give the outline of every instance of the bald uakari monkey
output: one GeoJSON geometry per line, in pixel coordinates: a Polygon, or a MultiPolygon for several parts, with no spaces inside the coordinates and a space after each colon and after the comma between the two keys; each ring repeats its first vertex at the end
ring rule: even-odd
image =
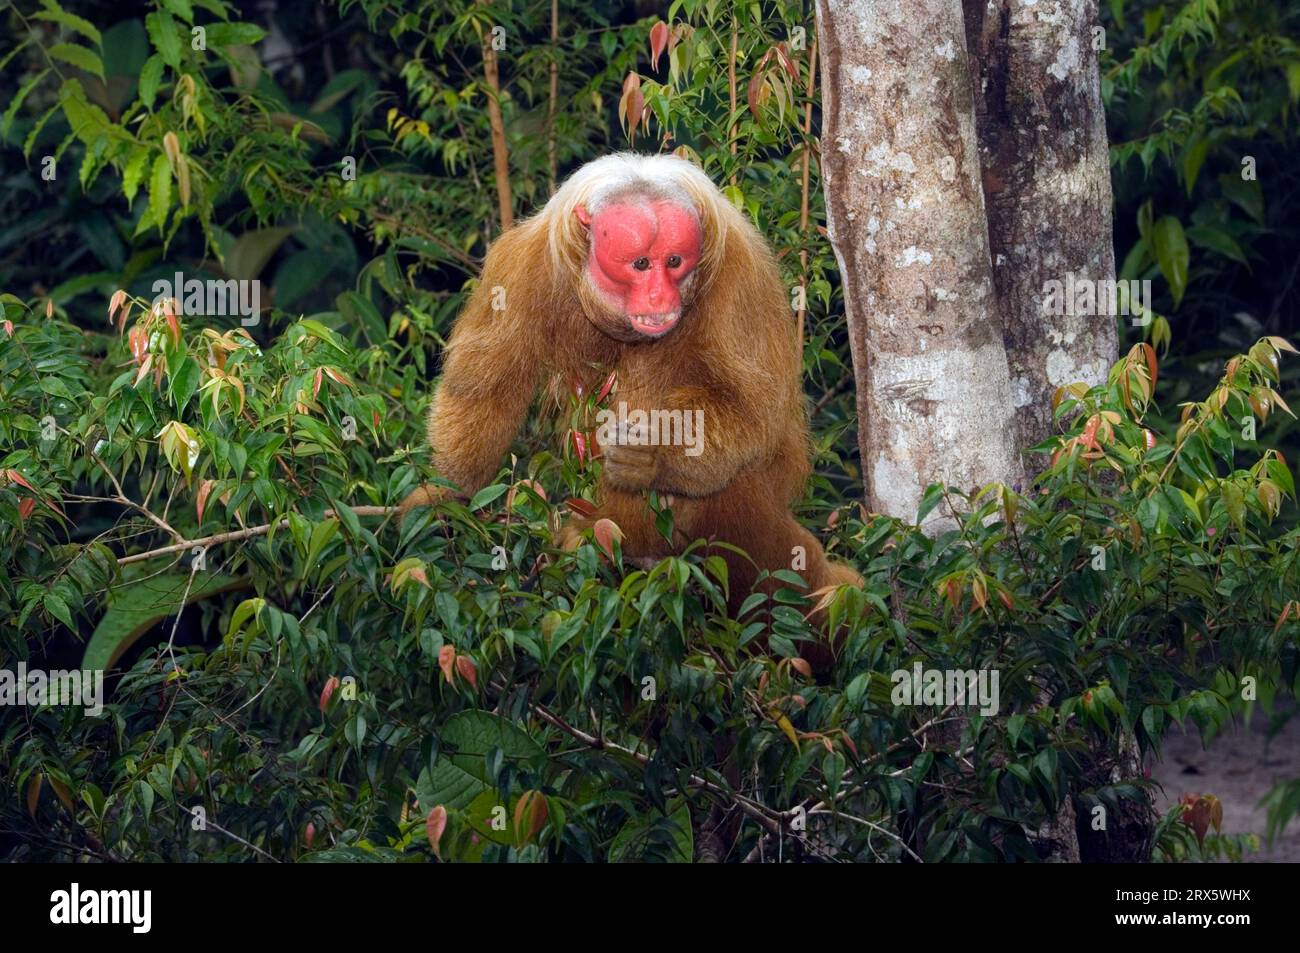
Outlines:
{"type": "MultiPolygon", "coordinates": [[[[560,544],[571,548],[594,519],[609,518],[623,531],[623,554],[639,561],[659,559],[695,539],[722,540],[748,552],[754,564],[725,549],[733,610],[751,593],[758,571],[797,567],[811,589],[863,581],[851,567],[829,561],[817,539],[790,513],[809,472],[810,446],[796,327],[774,257],[758,231],[697,166],[679,156],[616,154],[588,163],[572,175],[539,213],[507,230],[491,245],[481,277],[453,328],[429,419],[428,435],[436,471],[469,495],[491,481],[540,390],[557,397],[579,382],[590,394],[614,372],[621,423],[614,440],[604,439],[595,517],[571,519],[561,532],[560,544]],[[703,423],[689,447],[657,439],[655,421],[703,423]],[[676,537],[671,545],[659,532],[648,499],[650,490],[671,501],[676,537]]],[[[406,497],[403,510],[441,500],[444,490],[426,485],[406,497]]]]}

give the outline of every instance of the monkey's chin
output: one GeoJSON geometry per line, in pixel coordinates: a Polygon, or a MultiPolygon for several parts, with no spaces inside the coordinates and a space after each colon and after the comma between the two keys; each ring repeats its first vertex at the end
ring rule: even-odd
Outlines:
{"type": "Polygon", "coordinates": [[[681,316],[680,309],[668,313],[637,315],[627,314],[627,319],[633,330],[643,337],[657,338],[664,335],[674,328],[679,321],[681,316]]]}

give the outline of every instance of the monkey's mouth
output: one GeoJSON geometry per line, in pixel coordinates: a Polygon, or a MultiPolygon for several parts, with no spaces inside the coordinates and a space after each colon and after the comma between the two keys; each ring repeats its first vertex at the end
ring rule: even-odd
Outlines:
{"type": "Polygon", "coordinates": [[[634,330],[643,335],[651,337],[659,337],[671,330],[678,322],[681,316],[679,310],[660,314],[628,315],[628,320],[634,330]]]}

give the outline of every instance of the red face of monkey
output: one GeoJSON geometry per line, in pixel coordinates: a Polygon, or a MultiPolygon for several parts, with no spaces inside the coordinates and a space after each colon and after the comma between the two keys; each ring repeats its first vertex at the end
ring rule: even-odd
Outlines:
{"type": "Polygon", "coordinates": [[[587,265],[587,277],[609,306],[623,316],[636,335],[657,339],[672,329],[681,318],[683,286],[700,259],[702,235],[695,213],[671,201],[658,199],[635,204],[619,202],[601,208],[593,217],[582,205],[574,212],[591,233],[591,249],[587,265]]]}

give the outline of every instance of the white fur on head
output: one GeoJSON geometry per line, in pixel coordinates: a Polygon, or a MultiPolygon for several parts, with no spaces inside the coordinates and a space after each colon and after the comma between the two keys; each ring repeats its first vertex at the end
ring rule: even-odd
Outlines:
{"type": "Polygon", "coordinates": [[[712,273],[712,264],[722,257],[725,229],[724,218],[736,212],[703,170],[688,160],[672,155],[643,155],[632,153],[615,153],[587,163],[571,175],[548,202],[540,214],[547,231],[550,254],[557,269],[584,259],[588,251],[588,233],[574,212],[581,206],[594,215],[607,200],[640,190],[650,197],[668,198],[694,210],[699,218],[703,235],[703,249],[699,268],[707,275],[712,273]]]}

